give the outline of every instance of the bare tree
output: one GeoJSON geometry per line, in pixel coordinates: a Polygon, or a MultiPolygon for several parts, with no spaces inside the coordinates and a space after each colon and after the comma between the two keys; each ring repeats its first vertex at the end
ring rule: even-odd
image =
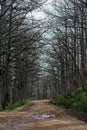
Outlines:
{"type": "Polygon", "coordinates": [[[34,80],[38,72],[38,65],[37,61],[38,57],[38,42],[40,39],[41,35],[39,32],[39,30],[40,24],[36,22],[32,24],[32,20],[30,16],[30,13],[34,10],[40,7],[45,2],[43,1],[39,1],[35,0],[31,1],[15,0],[8,1],[4,0],[6,1],[0,1],[1,10],[0,11],[0,51],[0,64],[3,64],[5,67],[5,73],[3,77],[3,88],[1,92],[2,96],[0,97],[3,99],[1,99],[3,110],[7,104],[10,103],[29,97],[29,94],[30,88],[28,87],[31,83],[31,79],[34,80]],[[26,93],[27,91],[27,94],[24,93],[26,93]],[[15,92],[15,96],[14,94],[15,92]]]}

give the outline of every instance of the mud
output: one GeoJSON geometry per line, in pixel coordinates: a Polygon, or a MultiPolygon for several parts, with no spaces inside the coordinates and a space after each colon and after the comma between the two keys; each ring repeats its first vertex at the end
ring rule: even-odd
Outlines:
{"type": "Polygon", "coordinates": [[[0,130],[87,130],[87,124],[83,121],[81,121],[67,113],[66,114],[66,110],[63,108],[59,107],[49,104],[47,100],[40,100],[38,101],[34,101],[30,102],[23,106],[11,111],[6,111],[0,112],[0,130]]]}

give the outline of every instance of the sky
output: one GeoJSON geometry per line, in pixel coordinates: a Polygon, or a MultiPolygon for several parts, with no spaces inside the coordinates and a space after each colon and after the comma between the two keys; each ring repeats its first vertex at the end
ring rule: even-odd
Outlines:
{"type": "Polygon", "coordinates": [[[51,11],[52,9],[52,5],[51,4],[53,0],[48,0],[41,8],[41,9],[36,10],[33,12],[36,19],[44,19],[46,15],[44,11],[46,10],[49,11],[47,10],[51,11]]]}

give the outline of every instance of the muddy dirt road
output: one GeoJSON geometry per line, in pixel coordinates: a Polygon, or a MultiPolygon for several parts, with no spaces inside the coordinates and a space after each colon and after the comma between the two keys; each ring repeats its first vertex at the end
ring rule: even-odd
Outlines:
{"type": "Polygon", "coordinates": [[[26,105],[11,111],[6,111],[0,112],[0,130],[87,130],[87,124],[82,121],[80,121],[71,116],[66,114],[65,110],[59,107],[49,104],[48,101],[44,100],[39,100],[41,101],[32,101],[26,104],[26,105]]]}

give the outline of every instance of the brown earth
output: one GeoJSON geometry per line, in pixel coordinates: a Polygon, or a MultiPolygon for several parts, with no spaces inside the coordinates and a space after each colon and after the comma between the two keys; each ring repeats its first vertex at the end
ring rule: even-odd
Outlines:
{"type": "Polygon", "coordinates": [[[87,124],[84,122],[77,119],[66,113],[66,110],[60,107],[54,106],[56,105],[52,105],[46,100],[41,100],[37,101],[33,101],[29,102],[25,105],[14,110],[10,111],[6,111],[0,112],[0,130],[87,130],[87,124]]]}

